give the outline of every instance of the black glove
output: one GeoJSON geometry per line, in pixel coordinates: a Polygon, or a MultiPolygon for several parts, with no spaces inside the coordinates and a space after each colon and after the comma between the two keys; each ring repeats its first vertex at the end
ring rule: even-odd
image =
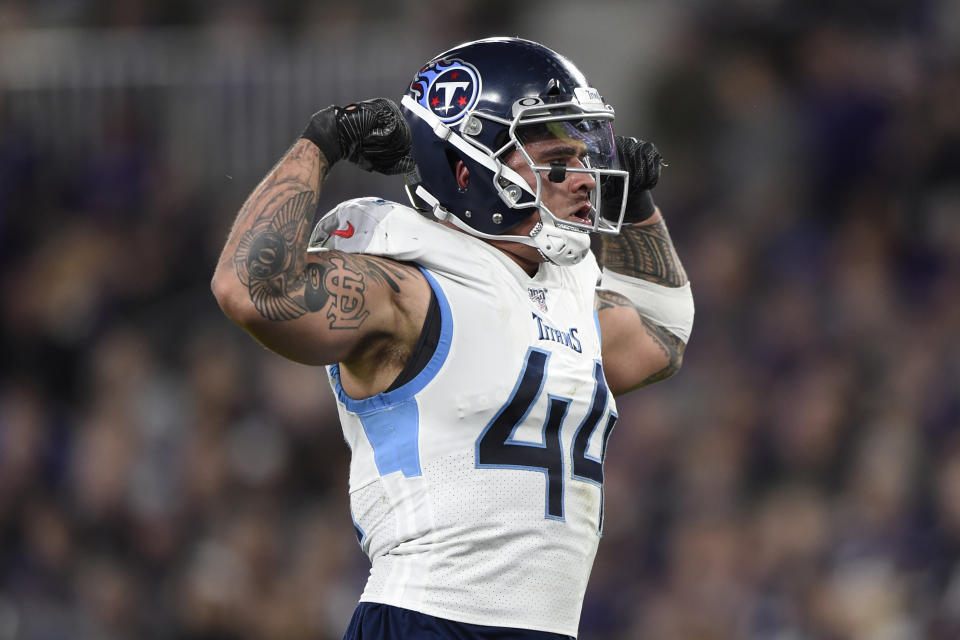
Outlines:
{"type": "Polygon", "coordinates": [[[411,134],[407,122],[394,102],[384,98],[376,98],[344,107],[330,106],[314,114],[301,136],[313,142],[323,153],[331,165],[344,158],[366,170],[391,175],[408,171],[414,165],[410,156],[411,134]]]}
{"type": "MultiPolygon", "coordinates": [[[[663,164],[661,155],[653,143],[631,137],[615,136],[615,144],[621,169],[629,172],[628,196],[623,220],[624,224],[640,222],[646,219],[655,212],[655,207],[650,190],[658,183],[663,164]]],[[[615,221],[619,218],[619,208],[622,201],[623,179],[610,178],[601,182],[601,192],[603,201],[601,205],[601,214],[606,220],[615,221]]]]}

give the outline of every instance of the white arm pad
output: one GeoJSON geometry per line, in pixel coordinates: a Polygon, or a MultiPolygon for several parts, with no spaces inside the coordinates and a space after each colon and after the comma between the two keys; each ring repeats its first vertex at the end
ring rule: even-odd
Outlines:
{"type": "Polygon", "coordinates": [[[663,327],[687,343],[692,330],[695,311],[690,282],[680,287],[668,287],[604,269],[598,288],[615,292],[625,296],[632,302],[643,316],[663,327]]]}

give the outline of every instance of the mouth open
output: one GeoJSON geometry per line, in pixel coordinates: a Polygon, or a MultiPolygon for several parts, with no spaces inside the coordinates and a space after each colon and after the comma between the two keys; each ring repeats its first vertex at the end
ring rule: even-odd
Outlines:
{"type": "Polygon", "coordinates": [[[584,202],[573,214],[571,218],[574,221],[585,224],[592,224],[592,215],[593,209],[589,202],[584,202]]]}

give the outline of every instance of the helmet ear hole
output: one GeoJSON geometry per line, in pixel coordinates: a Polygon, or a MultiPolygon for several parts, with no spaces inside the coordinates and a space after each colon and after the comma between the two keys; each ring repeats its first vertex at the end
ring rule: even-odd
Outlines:
{"type": "Polygon", "coordinates": [[[453,177],[459,191],[464,193],[467,189],[470,181],[470,171],[465,162],[454,151],[447,150],[447,157],[453,177]]]}
{"type": "Polygon", "coordinates": [[[462,159],[458,153],[452,149],[448,148],[444,150],[448,166],[451,172],[451,175],[455,177],[456,173],[456,166],[458,162],[462,161],[462,159]]]}

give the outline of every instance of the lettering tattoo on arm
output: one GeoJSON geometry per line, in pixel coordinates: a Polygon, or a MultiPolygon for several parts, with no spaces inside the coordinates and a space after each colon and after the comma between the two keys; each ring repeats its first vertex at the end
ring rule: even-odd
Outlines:
{"type": "Polygon", "coordinates": [[[677,254],[665,223],[662,219],[652,224],[644,225],[624,225],[618,235],[602,235],[601,261],[605,267],[622,274],[646,280],[663,286],[674,287],[683,286],[687,281],[687,276],[677,254]]]}
{"type": "Polygon", "coordinates": [[[295,320],[309,313],[324,313],[331,329],[358,329],[369,315],[365,291],[369,281],[378,282],[397,294],[402,290],[399,282],[410,277],[413,267],[378,258],[346,254],[336,251],[325,252],[309,261],[306,249],[312,215],[316,201],[315,192],[307,190],[293,195],[277,209],[270,208],[259,216],[242,236],[233,260],[239,279],[247,288],[253,305],[264,318],[277,321],[295,320]]]}
{"type": "Polygon", "coordinates": [[[677,372],[681,365],[686,345],[681,339],[660,325],[651,321],[642,315],[626,297],[617,293],[598,289],[596,293],[596,309],[598,313],[606,309],[611,309],[617,307],[626,307],[632,309],[638,316],[646,333],[667,358],[668,364],[663,368],[641,381],[637,386],[645,386],[668,378],[677,372]]]}
{"type": "Polygon", "coordinates": [[[361,326],[370,313],[366,306],[366,286],[371,281],[389,288],[395,294],[401,294],[400,282],[410,278],[415,268],[380,258],[342,253],[334,251],[321,254],[320,262],[308,264],[308,297],[313,302],[307,306],[309,311],[325,311],[331,329],[355,329],[361,326]]]}

